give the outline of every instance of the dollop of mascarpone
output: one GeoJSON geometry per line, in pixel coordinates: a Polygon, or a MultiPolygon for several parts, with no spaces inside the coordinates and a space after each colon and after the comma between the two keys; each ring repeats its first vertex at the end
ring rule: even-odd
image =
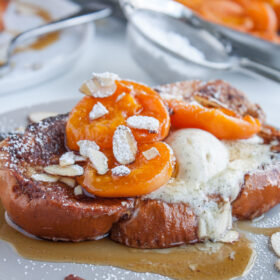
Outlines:
{"type": "Polygon", "coordinates": [[[206,182],[226,168],[229,161],[229,154],[227,149],[224,144],[211,134],[205,131],[198,129],[181,129],[172,134],[166,141],[170,145],[174,152],[178,165],[178,170],[177,179],[186,181],[194,186],[198,184],[206,182]]]}

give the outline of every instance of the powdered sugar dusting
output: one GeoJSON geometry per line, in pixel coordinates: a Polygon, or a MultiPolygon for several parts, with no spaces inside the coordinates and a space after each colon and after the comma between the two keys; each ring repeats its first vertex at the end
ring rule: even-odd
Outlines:
{"type": "Polygon", "coordinates": [[[124,165],[119,165],[121,166],[117,166],[111,170],[112,174],[112,175],[117,176],[125,176],[130,174],[131,172],[131,170],[127,167],[124,165]]]}
{"type": "Polygon", "coordinates": [[[38,164],[42,163],[49,164],[52,157],[59,153],[64,145],[64,131],[66,116],[61,116],[45,120],[36,124],[29,125],[24,135],[20,135],[16,133],[10,135],[5,141],[5,145],[1,149],[0,155],[0,159],[5,160],[5,167],[13,169],[18,170],[21,161],[27,162],[32,164],[38,164]]]}

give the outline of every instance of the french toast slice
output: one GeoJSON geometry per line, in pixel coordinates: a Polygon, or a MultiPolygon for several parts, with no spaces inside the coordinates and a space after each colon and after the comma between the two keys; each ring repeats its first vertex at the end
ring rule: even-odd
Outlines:
{"type": "Polygon", "coordinates": [[[26,231],[40,238],[55,240],[72,241],[77,241],[98,239],[104,237],[109,231],[114,223],[118,221],[120,217],[128,213],[133,206],[133,199],[113,199],[91,198],[84,195],[74,196],[74,189],[61,182],[52,183],[35,181],[30,176],[35,173],[40,173],[44,166],[58,163],[59,158],[66,150],[64,143],[65,126],[67,119],[67,115],[61,115],[46,119],[39,123],[29,125],[23,135],[15,135],[8,138],[1,143],[0,152],[0,195],[2,203],[12,221],[26,231]]]}
{"type": "MultiPolygon", "coordinates": [[[[67,151],[65,144],[65,127],[68,115],[60,115],[46,119],[39,123],[29,125],[23,135],[14,135],[1,142],[0,149],[0,197],[4,207],[12,221],[26,231],[38,237],[52,240],[77,241],[98,239],[108,234],[111,239],[129,246],[139,248],[164,248],[176,246],[186,243],[194,243],[200,241],[198,237],[198,219],[189,206],[183,203],[167,203],[163,201],[140,198],[112,199],[89,197],[85,195],[75,196],[73,189],[61,182],[47,183],[36,181],[31,178],[32,174],[41,172],[44,166],[57,163],[60,156],[67,151]]],[[[240,219],[250,219],[262,214],[280,202],[280,169],[279,165],[270,165],[245,175],[243,186],[239,195],[232,205],[233,209],[233,215],[240,219]]],[[[207,83],[192,81],[163,86],[156,89],[161,93],[175,95],[183,92],[186,100],[198,92],[208,97],[213,97],[240,115],[250,114],[265,121],[262,109],[257,105],[250,103],[243,94],[226,83],[219,81],[207,83]]],[[[267,142],[280,140],[278,130],[268,129],[261,136],[267,142]]],[[[278,144],[273,147],[277,151],[278,144]]]]}

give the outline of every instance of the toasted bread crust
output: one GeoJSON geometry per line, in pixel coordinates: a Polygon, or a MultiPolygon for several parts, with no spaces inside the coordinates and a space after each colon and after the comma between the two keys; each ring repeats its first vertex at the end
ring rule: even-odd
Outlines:
{"type": "Polygon", "coordinates": [[[245,182],[237,199],[233,202],[232,207],[232,211],[233,215],[240,220],[253,219],[265,213],[276,205],[280,202],[280,164],[274,166],[270,166],[262,170],[257,170],[254,174],[245,174],[245,182]]]}
{"type": "MultiPolygon", "coordinates": [[[[0,198],[11,219],[24,230],[38,237],[54,240],[77,241],[97,239],[109,234],[112,239],[128,246],[139,248],[164,248],[171,247],[186,243],[193,243],[199,241],[197,232],[198,226],[197,218],[191,209],[185,203],[177,203],[171,204],[157,200],[144,200],[140,198],[120,199],[112,199],[94,198],[83,195],[77,197],[73,193],[73,189],[60,182],[54,183],[45,183],[32,180],[31,176],[32,172],[40,172],[44,166],[58,163],[58,158],[66,151],[65,144],[65,126],[67,119],[67,115],[62,115],[55,117],[49,118],[38,124],[31,124],[23,135],[12,135],[0,144],[0,198]]],[[[233,203],[233,215],[241,219],[250,219],[262,214],[280,202],[280,170],[279,166],[269,166],[246,175],[242,189],[238,197],[233,203]]],[[[183,82],[182,86],[190,88],[184,92],[189,94],[203,87],[200,82],[183,82]]],[[[280,132],[271,128],[263,137],[267,143],[278,138],[280,132]]],[[[256,114],[260,114],[259,110],[253,110],[254,106],[249,103],[241,110],[237,103],[231,108],[239,108],[239,114],[246,113],[251,109],[256,114]]],[[[219,81],[214,84],[224,88],[223,95],[226,95],[226,85],[219,81]]],[[[234,93],[228,89],[228,94],[236,94],[238,100],[239,93],[234,93]]],[[[174,84],[166,87],[173,91],[174,84]]],[[[208,94],[206,89],[201,92],[208,94]]],[[[231,98],[224,97],[226,101],[231,98]]]]}
{"type": "Polygon", "coordinates": [[[172,204],[157,200],[147,200],[137,199],[136,201],[134,210],[130,216],[126,216],[113,226],[110,236],[113,240],[131,247],[140,248],[165,248],[177,246],[188,243],[193,243],[198,242],[198,221],[196,216],[188,205],[181,203],[176,203],[172,204]]]}
{"type": "Polygon", "coordinates": [[[18,135],[7,139],[1,143],[0,154],[1,159],[0,164],[0,195],[3,205],[12,220],[24,230],[38,237],[42,238],[55,240],[74,241],[97,239],[102,237],[108,233],[112,226],[112,224],[116,222],[133,207],[134,199],[112,199],[90,198],[84,195],[77,197],[73,194],[73,189],[62,183],[47,183],[35,181],[30,178],[30,171],[39,170],[44,166],[50,164],[57,164],[59,156],[66,151],[64,144],[64,134],[67,116],[62,115],[60,116],[47,119],[41,123],[30,125],[23,136],[18,135]],[[23,148],[27,145],[28,149],[23,148]]]}

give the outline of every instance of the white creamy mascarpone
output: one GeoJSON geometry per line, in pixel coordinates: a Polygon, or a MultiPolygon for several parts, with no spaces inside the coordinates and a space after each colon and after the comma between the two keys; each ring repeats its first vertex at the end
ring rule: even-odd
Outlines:
{"type": "Polygon", "coordinates": [[[245,174],[256,169],[264,164],[272,163],[271,157],[270,146],[262,144],[262,138],[256,137],[247,140],[231,141],[221,141],[208,132],[198,129],[181,129],[171,134],[166,141],[172,148],[176,157],[178,168],[178,173],[176,178],[171,179],[169,183],[157,190],[145,196],[152,199],[159,199],[170,203],[183,202],[189,204],[195,213],[199,218],[199,237],[218,240],[231,227],[232,219],[230,202],[234,200],[240,192],[244,179],[245,174]],[[218,194],[223,198],[224,202],[218,204],[208,197],[212,194],[218,194]]]}
{"type": "Polygon", "coordinates": [[[171,135],[166,141],[170,145],[174,152],[178,165],[178,172],[177,179],[186,181],[194,186],[194,187],[204,182],[206,182],[214,176],[226,168],[229,160],[229,154],[224,144],[211,134],[205,131],[197,129],[181,129],[171,135]]]}

